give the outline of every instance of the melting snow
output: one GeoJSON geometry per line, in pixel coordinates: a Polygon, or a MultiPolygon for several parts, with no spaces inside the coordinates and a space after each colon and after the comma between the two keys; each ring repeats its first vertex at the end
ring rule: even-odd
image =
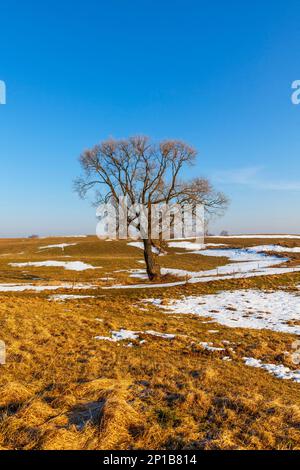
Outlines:
{"type": "Polygon", "coordinates": [[[76,243],[71,243],[69,244],[65,243],[61,243],[63,244],[50,245],[39,247],[39,250],[47,249],[58,248],[62,248],[60,249],[64,250],[64,248],[71,246],[75,246],[78,244],[76,243]]]}
{"type": "Polygon", "coordinates": [[[88,289],[95,289],[96,286],[88,284],[82,284],[64,283],[66,284],[54,285],[44,285],[22,284],[0,284],[0,292],[13,292],[34,291],[39,292],[55,290],[64,289],[71,289],[75,290],[88,289]]]}
{"type": "Polygon", "coordinates": [[[223,348],[215,347],[214,348],[213,343],[209,342],[202,342],[198,343],[203,347],[203,349],[214,352],[218,352],[225,351],[225,349],[223,348]]]}
{"type": "MultiPolygon", "coordinates": [[[[145,249],[144,248],[143,242],[138,242],[138,241],[136,242],[129,242],[128,245],[129,246],[141,249],[145,249]]],[[[152,252],[160,256],[164,256],[163,255],[157,247],[152,246],[152,252]]]]}
{"type": "Polygon", "coordinates": [[[259,246],[251,247],[251,250],[258,252],[270,252],[289,253],[287,252],[296,253],[300,253],[300,247],[286,247],[278,245],[261,245],[259,246]]]}
{"type": "MultiPolygon", "coordinates": [[[[105,340],[113,342],[116,342],[126,340],[133,340],[138,339],[140,334],[146,334],[159,337],[165,339],[174,339],[176,335],[170,334],[162,333],[150,330],[146,331],[147,332],[139,331],[133,331],[122,329],[119,331],[112,331],[111,333],[111,337],[103,336],[99,336],[95,337],[95,339],[100,340],[105,340]]],[[[139,343],[144,343],[145,341],[143,340],[139,343]]]]}
{"type": "Polygon", "coordinates": [[[138,339],[138,332],[130,331],[131,330],[120,329],[120,331],[112,331],[111,333],[111,337],[100,336],[96,336],[95,339],[100,340],[105,340],[113,342],[116,342],[126,340],[133,340],[138,339]]]}
{"type": "Polygon", "coordinates": [[[63,294],[59,294],[57,295],[53,295],[49,297],[49,300],[56,301],[63,301],[61,302],[68,300],[84,299],[88,298],[92,298],[95,296],[85,295],[81,295],[63,294]]]}
{"type": "Polygon", "coordinates": [[[125,285],[117,285],[111,286],[103,287],[101,288],[105,290],[112,289],[135,289],[154,288],[173,287],[175,286],[184,285],[186,281],[180,281],[178,282],[169,283],[149,284],[145,284],[125,285]]]}
{"type": "Polygon", "coordinates": [[[226,238],[231,239],[235,238],[236,239],[240,238],[245,239],[253,238],[260,239],[300,239],[300,235],[282,234],[267,234],[265,235],[257,234],[249,235],[229,235],[225,237],[219,236],[212,236],[209,238],[226,238]]]}
{"type": "Polygon", "coordinates": [[[300,370],[292,370],[282,365],[279,365],[263,363],[262,361],[254,358],[248,357],[244,357],[243,359],[246,365],[252,367],[257,368],[261,368],[265,370],[269,373],[273,375],[277,378],[285,380],[291,380],[295,382],[300,383],[300,370]]]}
{"type": "Polygon", "coordinates": [[[10,266],[15,267],[24,267],[28,266],[37,267],[61,267],[67,270],[78,271],[82,271],[90,269],[99,269],[100,267],[101,266],[95,267],[94,266],[78,261],[69,261],[71,262],[64,261],[66,262],[60,261],[44,261],[42,262],[36,262],[14,263],[10,263],[10,266]]]}
{"type": "MultiPolygon", "coordinates": [[[[299,294],[286,292],[282,291],[268,292],[257,290],[238,290],[234,291],[223,291],[217,294],[185,297],[179,300],[173,300],[170,305],[160,307],[173,313],[184,314],[196,314],[200,316],[212,318],[220,324],[230,327],[241,328],[268,329],[276,331],[300,335],[300,324],[296,325],[300,320],[300,299],[299,294]]],[[[149,301],[153,304],[153,299],[149,301]]]]}
{"type": "Polygon", "coordinates": [[[129,277],[134,278],[142,279],[143,280],[148,279],[148,277],[147,273],[145,269],[133,269],[129,271],[127,271],[131,273],[129,277]]]}
{"type": "MultiPolygon", "coordinates": [[[[189,250],[194,249],[189,253],[199,254],[207,256],[226,257],[232,262],[226,265],[209,270],[196,272],[180,269],[162,268],[160,272],[164,275],[168,274],[180,277],[185,277],[187,281],[182,281],[173,283],[151,284],[125,285],[116,285],[108,288],[135,289],[165,287],[171,287],[185,284],[185,282],[192,283],[208,282],[213,281],[231,279],[238,279],[270,275],[286,274],[300,271],[300,266],[292,267],[278,267],[289,259],[260,252],[260,247],[237,249],[224,248],[222,249],[203,249],[195,250],[195,247],[203,246],[194,243],[186,242],[170,242],[173,243],[180,243],[189,250]]],[[[144,271],[138,269],[132,277],[136,277],[144,279],[144,271]]]]}
{"type": "Polygon", "coordinates": [[[217,244],[213,243],[203,244],[190,241],[178,241],[174,242],[169,242],[168,245],[171,248],[180,248],[188,250],[202,250],[206,248],[206,247],[210,247],[225,246],[224,244],[217,244]]]}
{"type": "Polygon", "coordinates": [[[63,238],[86,238],[89,236],[87,235],[62,235],[60,236],[49,236],[39,237],[39,239],[43,239],[56,238],[60,239],[63,238]]]}

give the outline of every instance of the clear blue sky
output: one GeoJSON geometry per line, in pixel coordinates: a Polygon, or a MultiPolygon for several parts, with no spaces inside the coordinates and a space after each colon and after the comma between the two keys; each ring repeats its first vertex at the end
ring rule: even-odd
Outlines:
{"type": "Polygon", "coordinates": [[[80,173],[77,158],[82,150],[109,136],[122,137],[137,134],[145,134],[157,139],[170,137],[184,139],[199,150],[198,164],[192,173],[210,177],[217,187],[225,191],[231,199],[231,205],[226,215],[215,224],[214,230],[226,229],[233,233],[244,232],[300,232],[300,106],[291,105],[291,82],[300,78],[300,2],[295,0],[283,1],[265,0],[244,2],[237,0],[195,1],[121,0],[99,1],[10,1],[1,3],[0,53],[0,78],[7,84],[7,105],[0,107],[0,149],[1,161],[0,184],[0,236],[93,233],[95,229],[94,209],[72,192],[72,180],[80,173]]]}

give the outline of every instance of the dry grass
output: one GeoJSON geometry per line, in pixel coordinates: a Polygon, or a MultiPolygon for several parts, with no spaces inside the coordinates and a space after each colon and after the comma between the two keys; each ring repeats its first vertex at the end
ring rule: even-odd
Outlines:
{"type": "MultiPolygon", "coordinates": [[[[172,298],[187,294],[208,294],[222,289],[295,287],[300,280],[299,274],[181,286],[165,290],[89,291],[95,298],[63,302],[49,302],[47,293],[38,294],[30,292],[0,294],[0,317],[1,337],[7,344],[7,365],[1,366],[0,385],[0,448],[7,449],[283,449],[300,449],[300,409],[299,384],[278,380],[264,371],[245,367],[242,356],[258,357],[266,362],[283,363],[291,368],[295,367],[282,352],[291,350],[293,336],[269,331],[230,329],[213,323],[207,324],[201,318],[191,315],[180,316],[166,315],[154,306],[141,304],[141,299],[153,296],[172,298]],[[122,328],[137,331],[152,330],[177,334],[176,338],[171,340],[140,334],[145,343],[135,340],[132,347],[128,347],[128,341],[117,343],[95,340],[96,335],[109,336],[111,331],[122,328]],[[235,343],[234,354],[226,345],[224,353],[209,352],[196,345],[201,341],[213,341],[215,346],[224,346],[223,339],[235,343]],[[224,355],[233,357],[232,363],[221,360],[224,355]],[[215,335],[208,332],[213,329],[219,330],[215,335]]],[[[117,282],[136,283],[127,273],[115,271],[142,267],[137,261],[142,259],[142,252],[118,242],[101,243],[91,236],[85,239],[0,240],[0,282],[26,282],[39,276],[39,282],[86,281],[108,286],[107,281],[99,281],[99,277],[112,276],[117,282]],[[50,268],[13,268],[7,263],[28,260],[64,259],[60,248],[40,253],[37,247],[62,242],[79,244],[65,249],[66,260],[81,260],[103,268],[81,273],[50,268]]],[[[207,269],[223,264],[225,260],[200,256],[178,255],[173,250],[162,259],[165,266],[194,270],[207,269]]],[[[232,240],[234,246],[256,245],[258,241],[232,240]]]]}

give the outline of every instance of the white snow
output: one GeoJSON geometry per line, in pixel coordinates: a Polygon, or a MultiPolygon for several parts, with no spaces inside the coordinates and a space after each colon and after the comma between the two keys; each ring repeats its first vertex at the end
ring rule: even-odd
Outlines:
{"type": "MultiPolygon", "coordinates": [[[[292,322],[300,322],[300,297],[298,293],[294,293],[282,291],[269,292],[257,290],[237,290],[235,291],[223,291],[217,294],[206,295],[202,296],[191,296],[185,297],[179,300],[173,300],[168,306],[162,305],[159,307],[172,313],[183,314],[195,314],[203,317],[210,318],[223,325],[236,328],[269,329],[275,331],[300,335],[300,326],[292,322]]],[[[149,303],[154,303],[152,298],[149,303]]],[[[156,301],[155,305],[159,305],[156,301]]]]}
{"type": "MultiPolygon", "coordinates": [[[[289,260],[287,258],[282,258],[275,256],[271,256],[265,253],[269,251],[280,252],[300,252],[300,247],[288,248],[282,247],[278,245],[263,245],[247,248],[199,249],[199,244],[188,242],[182,242],[185,249],[190,250],[190,253],[204,255],[204,256],[225,257],[234,262],[230,264],[208,271],[202,271],[202,276],[238,273],[248,273],[255,270],[262,271],[269,267],[281,264],[289,260]]],[[[194,277],[198,277],[198,273],[181,270],[177,270],[178,276],[180,272],[187,276],[194,277]]],[[[290,268],[280,268],[279,272],[271,273],[272,274],[278,274],[290,268]]],[[[171,274],[176,274],[176,270],[167,269],[166,271],[171,274]]],[[[294,268],[291,272],[299,270],[300,269],[294,268]]]]}
{"type": "Polygon", "coordinates": [[[40,239],[46,239],[53,238],[57,239],[66,238],[86,238],[89,236],[87,235],[61,235],[49,236],[50,235],[46,236],[38,237],[40,239]]]}
{"type": "Polygon", "coordinates": [[[96,336],[95,339],[100,340],[105,340],[113,342],[116,342],[126,340],[133,340],[138,339],[138,332],[131,331],[129,330],[121,329],[118,331],[112,331],[111,333],[111,337],[100,336],[96,336]]]}
{"type": "MultiPolygon", "coordinates": [[[[118,330],[120,331],[112,331],[111,333],[111,337],[103,336],[99,336],[95,337],[95,339],[100,340],[105,340],[113,342],[116,342],[126,340],[133,340],[138,339],[140,334],[145,334],[158,337],[165,339],[174,339],[176,335],[170,334],[162,333],[150,330],[144,332],[142,331],[134,331],[122,329],[118,330]]],[[[141,341],[142,344],[146,341],[141,341]]]]}
{"type": "Polygon", "coordinates": [[[29,266],[36,267],[61,267],[67,270],[78,271],[84,271],[90,269],[99,269],[100,267],[101,266],[95,267],[94,266],[78,261],[69,261],[71,262],[64,261],[66,262],[60,261],[54,261],[50,260],[52,261],[33,262],[17,263],[9,263],[10,266],[15,267],[25,267],[29,266]]]}
{"type": "Polygon", "coordinates": [[[60,301],[62,302],[68,300],[77,300],[90,298],[94,298],[94,296],[86,295],[81,295],[63,294],[59,294],[57,295],[53,295],[49,297],[49,300],[54,301],[60,301]]]}
{"type": "Polygon", "coordinates": [[[63,251],[65,247],[75,246],[78,244],[76,243],[63,243],[61,244],[51,245],[43,246],[39,247],[39,250],[50,249],[57,248],[61,248],[63,251]]]}
{"type": "MultiPolygon", "coordinates": [[[[267,275],[278,275],[296,272],[300,272],[300,266],[292,267],[278,267],[289,259],[287,258],[282,258],[275,255],[270,255],[260,252],[260,247],[253,248],[233,249],[228,248],[222,249],[203,249],[189,252],[206,256],[227,257],[232,263],[209,270],[196,272],[181,269],[165,268],[160,269],[163,275],[169,274],[187,279],[184,281],[166,284],[149,284],[127,285],[118,285],[112,286],[109,288],[135,289],[165,287],[171,287],[185,284],[186,283],[195,283],[215,281],[229,279],[238,279],[262,276],[267,275]]],[[[184,246],[193,247],[198,244],[190,242],[184,242],[184,246]]],[[[141,271],[136,277],[143,279],[144,277],[141,271]]]]}
{"type": "Polygon", "coordinates": [[[178,282],[168,283],[150,284],[146,284],[126,285],[117,285],[111,286],[103,287],[101,288],[105,290],[112,289],[135,289],[154,288],[172,287],[176,286],[183,285],[186,283],[184,281],[180,281],[178,282]]]}
{"type": "Polygon", "coordinates": [[[287,380],[291,380],[295,382],[300,383],[300,370],[293,370],[281,364],[281,365],[272,364],[264,363],[261,360],[249,357],[244,357],[243,359],[246,365],[252,367],[257,368],[261,368],[274,376],[279,379],[287,380]]]}
{"type": "Polygon", "coordinates": [[[148,276],[146,270],[144,269],[132,269],[127,272],[131,273],[129,277],[134,278],[136,278],[144,280],[148,280],[148,276]]]}
{"type": "Polygon", "coordinates": [[[209,342],[201,342],[199,343],[203,349],[213,352],[218,352],[225,351],[225,349],[223,348],[215,347],[214,348],[213,343],[209,342]]]}
{"type": "Polygon", "coordinates": [[[224,249],[209,249],[192,251],[191,253],[205,255],[203,256],[223,257],[227,257],[230,261],[239,262],[258,262],[268,260],[268,263],[278,264],[283,262],[286,260],[283,258],[279,258],[275,256],[271,256],[266,254],[257,252],[258,251],[251,248],[226,248],[224,249]]]}
{"type": "Polygon", "coordinates": [[[225,237],[216,235],[217,236],[211,236],[208,238],[219,238],[236,239],[240,238],[245,239],[255,238],[256,239],[300,239],[300,235],[284,234],[264,234],[266,235],[260,234],[251,234],[249,235],[229,235],[225,237]]]}
{"type": "Polygon", "coordinates": [[[84,290],[85,289],[96,289],[96,286],[89,284],[82,284],[64,283],[66,284],[52,285],[44,285],[22,284],[0,284],[0,292],[17,292],[32,291],[39,292],[55,290],[64,289],[84,290]]]}
{"type": "Polygon", "coordinates": [[[259,246],[251,247],[251,250],[258,252],[272,252],[287,253],[291,252],[292,253],[300,253],[300,247],[286,247],[278,245],[261,245],[259,246]]]}
{"type": "MultiPolygon", "coordinates": [[[[139,242],[137,241],[135,242],[129,242],[128,245],[129,246],[144,250],[144,247],[143,242],[139,242]]],[[[152,252],[160,256],[163,256],[163,253],[156,247],[152,246],[152,252]]]]}
{"type": "Polygon", "coordinates": [[[223,244],[207,243],[209,244],[202,244],[190,241],[176,241],[174,242],[168,242],[168,246],[171,248],[179,248],[189,250],[202,250],[208,247],[227,246],[223,244]]]}

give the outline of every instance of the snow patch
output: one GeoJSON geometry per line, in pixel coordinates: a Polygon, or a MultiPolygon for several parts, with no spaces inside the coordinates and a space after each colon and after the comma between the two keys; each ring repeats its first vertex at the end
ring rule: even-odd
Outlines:
{"type": "Polygon", "coordinates": [[[300,370],[292,370],[284,365],[280,365],[264,363],[260,360],[254,358],[248,357],[244,357],[243,359],[246,365],[251,367],[258,368],[265,370],[270,374],[274,376],[279,379],[286,380],[291,380],[297,383],[300,383],[300,370]]]}
{"type": "Polygon", "coordinates": [[[171,248],[176,248],[190,250],[202,250],[206,248],[206,247],[210,247],[227,246],[223,244],[210,243],[206,244],[202,244],[190,241],[176,241],[174,242],[168,242],[168,246],[171,248]]]}
{"type": "MultiPolygon", "coordinates": [[[[143,242],[138,242],[138,241],[136,242],[129,242],[128,245],[129,246],[144,250],[144,247],[143,242]]],[[[152,246],[152,252],[160,256],[161,256],[165,255],[156,247],[152,246]]]]}
{"type": "Polygon", "coordinates": [[[50,249],[57,248],[61,248],[63,251],[65,247],[75,246],[78,244],[76,243],[63,243],[61,244],[51,245],[43,246],[39,247],[39,250],[50,249]]]}
{"type": "Polygon", "coordinates": [[[97,269],[101,268],[100,266],[96,267],[93,266],[79,261],[69,261],[71,262],[64,261],[66,262],[60,261],[44,261],[40,262],[36,262],[14,263],[9,263],[10,266],[15,267],[61,267],[67,270],[78,271],[83,271],[91,269],[97,269]]]}
{"type": "Polygon", "coordinates": [[[264,234],[266,235],[258,234],[251,234],[249,235],[229,235],[225,237],[223,236],[211,236],[208,238],[218,238],[237,239],[241,238],[244,239],[249,239],[253,238],[258,239],[300,239],[300,235],[282,234],[264,234]]]}
{"type": "Polygon", "coordinates": [[[251,247],[251,250],[258,252],[268,252],[291,253],[300,253],[300,247],[286,247],[278,245],[261,245],[259,246],[251,247]]]}
{"type": "MultiPolygon", "coordinates": [[[[224,257],[228,258],[232,263],[209,270],[196,272],[180,269],[162,268],[160,272],[164,275],[168,274],[185,278],[185,281],[171,283],[151,284],[125,285],[116,285],[108,288],[129,289],[156,288],[170,287],[191,283],[209,282],[214,281],[230,279],[239,279],[263,276],[266,275],[278,275],[296,272],[300,272],[300,266],[292,267],[278,267],[289,259],[283,258],[261,252],[254,248],[236,249],[227,248],[223,249],[202,249],[189,252],[206,256],[224,257]]],[[[184,241],[186,242],[170,242],[173,243],[183,243],[183,246],[196,248],[197,244],[184,241]]],[[[137,274],[131,277],[144,278],[144,271],[140,270],[137,274]]]]}
{"type": "Polygon", "coordinates": [[[215,347],[214,348],[213,343],[209,342],[201,342],[199,343],[202,347],[202,348],[208,351],[214,352],[218,352],[225,351],[225,349],[223,348],[215,347]]]}
{"type": "Polygon", "coordinates": [[[52,301],[56,301],[63,302],[67,300],[77,300],[90,298],[94,298],[94,296],[88,295],[81,295],[63,294],[59,294],[57,295],[53,295],[49,297],[49,300],[52,301]]]}
{"type": "MultiPolygon", "coordinates": [[[[96,336],[95,339],[100,340],[104,340],[108,341],[115,342],[126,340],[133,340],[138,339],[140,334],[145,334],[153,336],[156,336],[165,339],[174,339],[176,335],[170,334],[162,333],[150,330],[144,332],[142,331],[134,331],[122,329],[118,331],[112,331],[111,333],[111,337],[105,336],[96,336]]],[[[141,340],[141,344],[145,342],[145,340],[141,340]]]]}
{"type": "Polygon", "coordinates": [[[0,284],[0,292],[17,292],[32,291],[39,292],[56,290],[63,289],[81,290],[95,289],[98,287],[90,284],[82,284],[64,283],[66,284],[52,285],[44,285],[22,284],[0,284]]]}
{"type": "MultiPolygon", "coordinates": [[[[204,317],[210,318],[227,327],[261,329],[267,329],[275,331],[300,335],[300,298],[298,293],[294,293],[282,291],[269,292],[252,289],[252,290],[223,291],[217,294],[206,295],[202,296],[191,296],[185,297],[179,300],[173,300],[168,306],[162,305],[159,307],[172,313],[183,314],[195,314],[204,317]]],[[[153,304],[153,299],[148,300],[153,304]]]]}
{"type": "Polygon", "coordinates": [[[172,287],[182,285],[186,284],[185,283],[184,281],[181,281],[177,282],[169,283],[149,284],[145,284],[125,285],[117,285],[111,286],[103,287],[101,288],[105,290],[112,289],[136,289],[155,288],[172,287]]]}
{"type": "Polygon", "coordinates": [[[144,280],[148,280],[148,276],[146,270],[142,269],[132,269],[127,272],[131,273],[129,277],[134,278],[136,278],[144,280]]]}
{"type": "Polygon", "coordinates": [[[95,339],[100,340],[105,340],[113,342],[116,342],[126,340],[133,340],[138,339],[138,332],[131,331],[129,330],[121,329],[118,331],[112,331],[111,333],[111,337],[100,336],[96,336],[95,339]]]}

